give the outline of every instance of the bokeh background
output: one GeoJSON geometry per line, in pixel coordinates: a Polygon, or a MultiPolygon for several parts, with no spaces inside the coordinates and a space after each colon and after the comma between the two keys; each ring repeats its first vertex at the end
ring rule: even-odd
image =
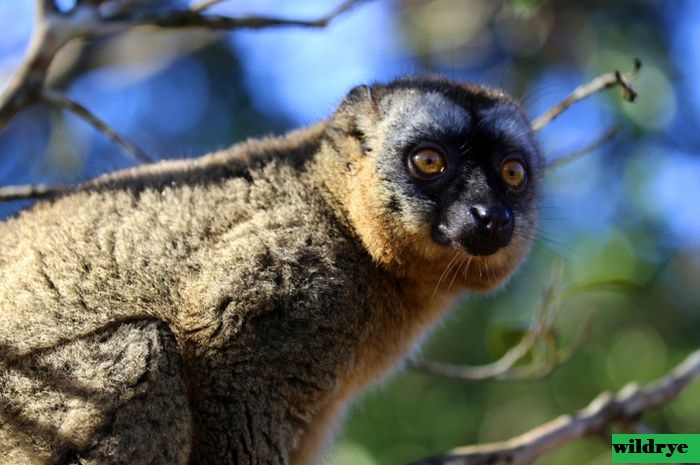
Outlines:
{"type": "MultiPolygon", "coordinates": [[[[624,103],[616,90],[600,93],[574,107],[538,134],[547,157],[557,158],[589,143],[616,122],[623,128],[615,140],[585,157],[547,174],[539,236],[531,258],[511,284],[495,296],[466,296],[434,333],[422,354],[425,358],[464,364],[486,363],[500,357],[520,336],[537,310],[554,262],[562,261],[565,271],[557,336],[565,347],[591,313],[595,316],[589,336],[572,358],[543,380],[466,383],[407,370],[390,378],[358,402],[328,459],[331,465],[395,465],[465,444],[506,439],[559,415],[581,407],[603,390],[618,389],[629,381],[648,382],[662,374],[700,344],[700,49],[700,1],[581,0],[576,2],[533,0],[377,0],[358,6],[322,30],[291,28],[224,33],[140,30],[66,48],[51,69],[50,84],[86,106],[156,158],[189,157],[222,148],[241,140],[312,123],[329,115],[351,86],[421,72],[443,73],[454,78],[501,86],[520,100],[533,118],[594,75],[615,69],[630,70],[634,56],[642,59],[645,67],[635,86],[639,92],[637,104],[624,103]],[[589,292],[565,293],[566,289],[583,287],[589,292]]],[[[36,182],[75,182],[135,164],[119,147],[72,115],[39,104],[17,116],[0,134],[0,185],[36,182]]],[[[0,0],[0,86],[4,86],[22,59],[33,27],[33,0],[0,0]]],[[[334,0],[230,2],[224,1],[210,11],[233,15],[251,13],[314,19],[337,6],[334,0]]],[[[700,433],[700,385],[694,386],[670,406],[647,417],[648,423],[661,432],[700,433]]],[[[610,447],[603,439],[581,440],[537,462],[543,464],[609,464],[610,447]]],[[[6,217],[27,206],[28,202],[0,203],[0,216],[6,217]]],[[[158,1],[152,7],[185,8],[188,1],[158,1]]]]}

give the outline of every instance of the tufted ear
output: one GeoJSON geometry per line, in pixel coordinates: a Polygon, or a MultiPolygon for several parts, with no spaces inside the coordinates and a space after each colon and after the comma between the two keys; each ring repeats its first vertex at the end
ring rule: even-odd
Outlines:
{"type": "Polygon", "coordinates": [[[360,153],[365,154],[371,153],[371,149],[367,144],[367,134],[376,123],[377,119],[378,97],[381,92],[381,86],[358,85],[350,90],[340,105],[332,118],[332,122],[328,131],[329,135],[338,141],[347,140],[348,136],[357,143],[360,153]]]}
{"type": "Polygon", "coordinates": [[[350,104],[363,102],[365,101],[372,102],[372,91],[369,85],[362,84],[354,87],[348,93],[344,101],[350,104]]]}
{"type": "Polygon", "coordinates": [[[376,85],[371,86],[363,84],[353,87],[348,93],[339,107],[340,111],[346,110],[350,108],[355,108],[359,107],[366,111],[375,111],[379,98],[383,91],[383,87],[376,85]]]}

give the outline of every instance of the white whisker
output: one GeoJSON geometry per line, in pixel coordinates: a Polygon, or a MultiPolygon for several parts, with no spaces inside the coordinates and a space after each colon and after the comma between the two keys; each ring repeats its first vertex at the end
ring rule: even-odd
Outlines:
{"type": "Polygon", "coordinates": [[[458,275],[462,265],[464,264],[465,259],[462,259],[456,269],[449,286],[448,287],[448,291],[450,290],[457,276],[458,275]]]}
{"type": "Polygon", "coordinates": [[[433,299],[437,293],[439,287],[445,277],[447,276],[448,272],[452,265],[455,261],[459,254],[459,251],[456,251],[454,255],[450,261],[445,268],[436,285],[432,294],[431,299],[433,299]]]}

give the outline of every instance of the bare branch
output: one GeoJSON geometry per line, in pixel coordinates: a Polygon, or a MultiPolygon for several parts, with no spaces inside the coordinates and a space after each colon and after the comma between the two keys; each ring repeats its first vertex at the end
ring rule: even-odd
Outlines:
{"type": "Polygon", "coordinates": [[[203,0],[190,7],[190,10],[197,12],[201,12],[206,10],[218,4],[223,2],[225,0],[203,0]]]}
{"type": "Polygon", "coordinates": [[[518,343],[510,349],[499,359],[493,363],[477,366],[460,365],[429,361],[414,361],[409,364],[411,368],[428,374],[442,376],[467,381],[481,381],[489,379],[512,380],[538,379],[547,375],[572,356],[588,336],[592,319],[590,315],[579,327],[573,341],[568,348],[560,350],[554,327],[560,308],[560,295],[559,290],[563,273],[563,266],[559,264],[552,269],[552,277],[542,293],[542,303],[529,329],[518,343]],[[516,367],[518,363],[534,350],[538,344],[542,346],[543,357],[524,367],[516,367]]]}
{"type": "Polygon", "coordinates": [[[48,68],[56,53],[66,43],[62,33],[58,35],[55,31],[64,20],[61,14],[56,11],[54,2],[50,0],[37,0],[36,24],[35,31],[31,39],[26,57],[0,97],[0,131],[22,109],[34,103],[38,99],[41,89],[44,85],[48,68]]]}
{"type": "Polygon", "coordinates": [[[662,406],[673,400],[696,378],[700,375],[700,350],[699,348],[668,374],[645,388],[641,388],[635,384],[629,384],[616,394],[602,393],[585,408],[571,415],[565,415],[512,439],[502,442],[459,448],[446,455],[415,461],[411,465],[521,465],[529,464],[537,458],[574,440],[587,436],[604,434],[609,427],[622,423],[630,424],[639,423],[639,417],[645,412],[662,406]]]}
{"type": "Polygon", "coordinates": [[[543,128],[575,103],[582,100],[599,91],[619,85],[622,89],[623,93],[623,98],[627,101],[632,102],[636,99],[637,94],[629,83],[638,76],[642,63],[640,59],[636,58],[634,62],[634,67],[631,73],[627,74],[623,74],[618,71],[601,75],[597,77],[589,82],[578,87],[562,101],[548,109],[544,114],[532,121],[531,126],[533,130],[537,131],[543,128]]]}
{"type": "Polygon", "coordinates": [[[410,367],[416,370],[429,374],[467,381],[481,381],[489,379],[509,379],[508,375],[514,365],[528,354],[536,344],[539,331],[528,331],[518,344],[510,349],[499,359],[493,363],[477,366],[460,365],[430,361],[414,361],[410,363],[410,367]]]}
{"type": "Polygon", "coordinates": [[[62,194],[63,193],[72,191],[75,186],[67,185],[68,186],[60,185],[32,184],[28,185],[23,185],[0,187],[0,201],[4,202],[9,201],[27,199],[37,199],[50,197],[62,194]]]}
{"type": "MultiPolygon", "coordinates": [[[[78,1],[73,9],[63,14],[57,7],[54,0],[36,0],[37,5],[36,24],[26,57],[0,97],[0,131],[23,109],[41,100],[75,113],[143,163],[151,160],[145,152],[112,129],[107,123],[101,120],[85,107],[46,87],[46,79],[49,66],[58,52],[71,40],[96,38],[140,26],[151,26],[163,28],[205,28],[213,30],[256,29],[279,26],[292,26],[322,28],[326,26],[334,19],[366,0],[346,0],[326,15],[313,20],[302,20],[257,16],[235,18],[216,15],[206,15],[202,12],[220,1],[205,0],[193,9],[135,13],[126,16],[106,17],[100,16],[99,1],[78,1]]],[[[70,190],[67,186],[10,186],[0,190],[0,202],[25,198],[37,198],[64,193],[70,190]]]]}
{"type": "Polygon", "coordinates": [[[144,163],[148,163],[152,161],[151,157],[135,144],[119,134],[103,121],[85,107],[60,93],[49,89],[44,89],[41,95],[41,99],[47,103],[62,108],[75,114],[102,133],[112,141],[122,147],[127,153],[138,161],[144,163]]]}
{"type": "Polygon", "coordinates": [[[20,111],[40,99],[45,86],[47,71],[56,54],[69,42],[76,39],[87,39],[100,37],[138,26],[152,26],[164,28],[191,28],[196,27],[214,30],[255,29],[279,26],[294,26],[320,28],[327,26],[330,22],[364,0],[346,0],[329,13],[315,20],[302,20],[255,16],[237,18],[215,15],[206,15],[196,10],[171,10],[155,12],[138,12],[131,15],[115,17],[101,17],[97,2],[79,2],[69,13],[60,13],[52,0],[37,0],[37,17],[35,31],[32,37],[27,55],[5,91],[0,96],[0,131],[20,111]]]}
{"type": "Polygon", "coordinates": [[[124,18],[105,19],[100,31],[100,35],[111,33],[138,26],[151,26],[161,28],[203,28],[213,30],[258,29],[271,27],[292,26],[314,28],[324,28],[334,19],[365,0],[346,0],[330,12],[316,19],[308,20],[291,19],[266,16],[257,16],[233,17],[203,14],[201,9],[177,10],[161,12],[143,12],[124,18]]]}
{"type": "Polygon", "coordinates": [[[618,135],[621,129],[620,124],[615,124],[602,133],[597,138],[587,145],[575,151],[549,161],[547,165],[547,169],[554,169],[563,166],[579,159],[585,156],[611,141],[613,139],[618,135]]]}

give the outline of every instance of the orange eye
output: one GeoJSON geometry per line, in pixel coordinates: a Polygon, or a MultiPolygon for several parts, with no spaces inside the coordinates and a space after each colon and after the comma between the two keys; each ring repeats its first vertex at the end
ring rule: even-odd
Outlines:
{"type": "Polygon", "coordinates": [[[418,150],[412,154],[409,158],[408,168],[411,175],[419,179],[426,180],[432,179],[443,173],[446,169],[446,159],[443,153],[433,148],[424,148],[418,150]]]}
{"type": "Polygon", "coordinates": [[[500,175],[503,181],[511,191],[519,191],[524,187],[527,175],[525,167],[523,163],[517,160],[511,160],[506,162],[501,166],[500,175]]]}

